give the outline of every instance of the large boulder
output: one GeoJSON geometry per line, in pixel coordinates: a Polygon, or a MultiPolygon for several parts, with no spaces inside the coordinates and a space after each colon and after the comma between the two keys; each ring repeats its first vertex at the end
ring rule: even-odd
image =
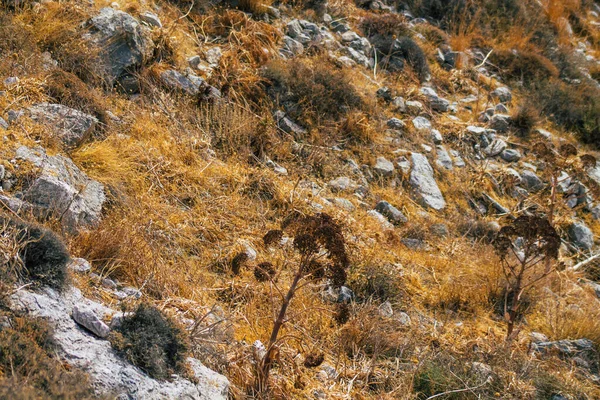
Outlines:
{"type": "Polygon", "coordinates": [[[31,119],[46,126],[68,147],[74,147],[82,143],[89,135],[98,121],[95,117],[77,110],[70,108],[60,104],[40,103],[29,108],[30,115],[31,119]]]}
{"type": "Polygon", "coordinates": [[[100,13],[88,21],[89,31],[84,37],[100,49],[101,63],[100,68],[108,84],[112,85],[120,77],[150,60],[153,55],[154,44],[150,37],[150,31],[130,15],[125,12],[106,7],[100,10],[100,13]]]}
{"type": "MultiPolygon", "coordinates": [[[[175,376],[169,381],[158,381],[151,378],[140,369],[130,364],[114,352],[109,341],[100,338],[78,325],[71,315],[76,316],[81,321],[80,310],[84,309],[88,313],[103,318],[117,313],[100,304],[84,298],[79,290],[71,288],[62,294],[50,289],[35,293],[24,290],[17,291],[11,297],[12,308],[18,311],[25,312],[32,316],[46,319],[53,329],[53,337],[57,347],[58,356],[68,364],[89,374],[93,388],[97,396],[102,397],[134,399],[185,399],[214,400],[227,399],[229,383],[225,377],[207,368],[199,360],[188,358],[190,369],[196,379],[192,382],[180,376],[175,376]]],[[[108,328],[103,326],[104,331],[108,328]]]]}
{"type": "Polygon", "coordinates": [[[16,158],[31,163],[41,170],[38,175],[24,190],[22,199],[37,207],[44,209],[60,218],[63,226],[69,231],[74,232],[80,227],[87,227],[95,225],[101,218],[102,207],[106,199],[103,184],[91,179],[74,164],[71,159],[60,155],[48,156],[42,148],[30,148],[23,146],[16,150],[16,158]]]}
{"type": "Polygon", "coordinates": [[[413,167],[410,174],[410,178],[409,182],[414,191],[416,196],[424,206],[425,206],[438,210],[445,208],[446,203],[434,177],[434,172],[426,157],[419,153],[412,153],[411,157],[413,167]]]}

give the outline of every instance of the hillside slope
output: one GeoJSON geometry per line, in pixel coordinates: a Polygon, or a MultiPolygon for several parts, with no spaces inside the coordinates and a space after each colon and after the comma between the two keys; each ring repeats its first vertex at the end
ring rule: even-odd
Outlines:
{"type": "Polygon", "coordinates": [[[34,355],[0,351],[0,392],[12,397],[82,398],[126,394],[131,398],[162,398],[222,396],[227,389],[232,398],[426,399],[431,398],[600,399],[600,259],[596,259],[600,217],[600,4],[590,0],[434,0],[232,1],[184,0],[56,1],[0,0],[0,171],[2,318],[0,335],[39,344],[34,355]],[[68,345],[73,336],[89,343],[102,357],[75,356],[68,345]],[[44,326],[42,336],[23,327],[31,319],[44,326]],[[73,383],[85,375],[89,386],[78,393],[73,383]],[[109,360],[119,367],[107,371],[101,360],[109,360]],[[24,386],[22,393],[10,392],[17,382],[24,386]]]}

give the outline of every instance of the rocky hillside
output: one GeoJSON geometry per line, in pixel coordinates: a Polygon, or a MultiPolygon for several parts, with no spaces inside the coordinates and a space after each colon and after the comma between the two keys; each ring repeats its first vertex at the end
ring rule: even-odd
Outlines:
{"type": "Polygon", "coordinates": [[[283,0],[120,0],[60,1],[0,0],[0,398],[263,399],[599,399],[600,387],[600,191],[600,3],[590,0],[283,0]]]}

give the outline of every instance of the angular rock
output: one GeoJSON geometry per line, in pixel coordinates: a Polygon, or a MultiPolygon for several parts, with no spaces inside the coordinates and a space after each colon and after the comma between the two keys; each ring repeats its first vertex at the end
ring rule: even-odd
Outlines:
{"type": "Polygon", "coordinates": [[[437,145],[442,144],[443,140],[443,137],[440,132],[436,129],[432,129],[431,132],[431,136],[433,143],[437,145]]]}
{"type": "Polygon", "coordinates": [[[406,128],[406,124],[401,120],[397,118],[392,118],[388,120],[386,124],[390,129],[402,130],[406,128]]]}
{"type": "Polygon", "coordinates": [[[533,172],[529,170],[524,170],[521,174],[521,185],[526,189],[531,192],[537,192],[543,189],[544,185],[541,179],[533,172]]]}
{"type": "Polygon", "coordinates": [[[73,147],[82,143],[89,135],[98,121],[95,117],[77,110],[59,104],[39,103],[29,108],[30,115],[31,119],[46,126],[54,132],[66,146],[73,147]]]}
{"type": "Polygon", "coordinates": [[[405,327],[406,327],[410,326],[412,321],[411,320],[410,316],[405,312],[399,312],[397,315],[396,319],[399,323],[401,325],[405,327]]]}
{"type": "Polygon", "coordinates": [[[388,219],[392,224],[396,225],[403,224],[408,222],[408,218],[399,210],[386,201],[381,201],[376,205],[375,210],[377,211],[388,219]]]}
{"type": "Polygon", "coordinates": [[[130,15],[124,12],[107,7],[100,10],[99,14],[88,22],[89,32],[84,36],[101,49],[101,69],[107,82],[111,85],[128,70],[141,66],[153,56],[154,44],[150,38],[148,30],[144,27],[130,15]]]}
{"type": "Polygon", "coordinates": [[[353,300],[355,296],[353,291],[349,288],[345,286],[343,286],[338,289],[332,289],[337,293],[337,297],[336,302],[339,303],[349,303],[353,300]]]}
{"type": "Polygon", "coordinates": [[[197,69],[199,68],[202,61],[201,57],[198,55],[194,55],[196,56],[189,57],[187,60],[188,63],[191,68],[197,69]]]}
{"type": "Polygon", "coordinates": [[[504,104],[500,103],[501,104],[497,104],[494,108],[495,113],[506,114],[510,111],[509,110],[504,104]]]}
{"type": "Polygon", "coordinates": [[[493,373],[492,368],[487,364],[486,364],[479,362],[473,362],[471,366],[471,373],[477,377],[480,382],[486,381],[493,373]]]}
{"type": "Polygon", "coordinates": [[[9,128],[9,124],[1,117],[0,118],[0,129],[7,130],[9,128]]]}
{"type": "Polygon", "coordinates": [[[530,337],[532,342],[535,343],[544,342],[548,342],[548,337],[545,335],[539,332],[531,332],[530,337]]]}
{"type": "Polygon", "coordinates": [[[468,126],[466,129],[468,133],[479,135],[484,134],[486,131],[486,129],[482,127],[472,126],[468,126]]]}
{"type": "Polygon", "coordinates": [[[80,227],[89,227],[95,225],[101,218],[102,207],[106,199],[103,184],[91,179],[81,171],[77,167],[70,159],[59,155],[49,157],[41,147],[33,149],[23,146],[16,150],[16,158],[30,162],[41,169],[39,176],[29,185],[25,189],[23,195],[24,200],[49,211],[60,217],[62,225],[73,233],[80,227]]]}
{"type": "Polygon", "coordinates": [[[11,296],[12,307],[16,310],[26,312],[31,316],[44,318],[53,328],[57,354],[64,362],[89,374],[95,395],[102,397],[136,399],[136,400],[149,399],[153,400],[171,399],[224,400],[228,397],[229,383],[225,377],[205,367],[197,359],[188,358],[190,371],[195,377],[196,381],[192,382],[180,376],[175,376],[169,381],[158,381],[151,378],[140,369],[130,364],[123,358],[118,356],[112,348],[109,341],[98,338],[82,330],[70,316],[76,307],[88,308],[101,318],[113,312],[99,304],[84,298],[79,290],[71,288],[61,294],[49,289],[37,293],[21,290],[11,296]]]}
{"type": "Polygon", "coordinates": [[[429,248],[425,242],[419,239],[411,238],[403,238],[402,240],[401,238],[401,243],[405,245],[408,249],[417,251],[421,251],[426,250],[429,248]]]}
{"type": "Polygon", "coordinates": [[[165,86],[174,91],[179,91],[187,94],[191,96],[195,96],[199,95],[201,91],[207,84],[203,79],[194,75],[186,76],[174,70],[167,70],[160,73],[160,78],[165,86]]]}
{"type": "Polygon", "coordinates": [[[75,258],[70,261],[70,262],[67,267],[71,270],[78,273],[86,273],[90,271],[91,267],[90,263],[86,260],[82,258],[75,258]]]}
{"type": "Polygon", "coordinates": [[[332,192],[342,192],[354,189],[356,187],[356,183],[352,181],[349,177],[339,177],[333,180],[328,183],[328,186],[332,192]]]}
{"type": "Polygon", "coordinates": [[[412,153],[411,158],[413,167],[410,176],[409,182],[419,200],[423,205],[438,211],[446,207],[446,203],[434,177],[433,170],[426,157],[418,153],[412,153]]]}
{"type": "Polygon", "coordinates": [[[336,197],[337,198],[327,199],[330,201],[335,205],[340,208],[348,212],[353,212],[356,208],[353,203],[349,200],[344,198],[336,197]]]}
{"type": "Polygon", "coordinates": [[[388,301],[383,302],[379,307],[379,312],[383,317],[390,318],[394,315],[393,309],[391,303],[388,301]]]}
{"type": "Polygon", "coordinates": [[[584,251],[588,251],[592,249],[594,244],[594,237],[593,233],[589,227],[582,222],[576,222],[569,225],[567,230],[569,238],[572,244],[579,249],[584,251]]]}
{"type": "Polygon", "coordinates": [[[407,107],[405,101],[403,97],[397,97],[392,100],[392,103],[395,108],[395,110],[396,112],[405,113],[407,107]]]}
{"type": "Polygon", "coordinates": [[[494,139],[483,151],[487,157],[494,157],[500,154],[506,149],[507,145],[505,141],[501,139],[494,139]]]}
{"type": "Polygon", "coordinates": [[[380,87],[376,92],[376,97],[380,98],[386,102],[391,102],[393,98],[392,99],[392,94],[391,90],[387,87],[380,87]]]}
{"type": "Polygon", "coordinates": [[[499,132],[503,133],[508,131],[510,127],[511,119],[511,117],[507,115],[503,114],[495,114],[490,118],[489,125],[491,128],[499,132]]]}
{"type": "Polygon", "coordinates": [[[296,123],[286,116],[285,112],[279,110],[275,112],[274,116],[278,127],[284,131],[284,132],[289,133],[295,135],[303,135],[307,133],[305,129],[296,123]]]}
{"type": "Polygon", "coordinates": [[[429,103],[432,110],[440,112],[444,112],[448,111],[449,104],[451,103],[447,100],[438,96],[438,94],[432,88],[428,87],[422,87],[420,90],[423,95],[427,97],[429,103]]]}
{"type": "Polygon", "coordinates": [[[538,128],[535,130],[537,134],[539,134],[543,138],[547,140],[552,140],[553,138],[553,134],[548,131],[544,129],[540,128],[538,128]]]}
{"type": "Polygon", "coordinates": [[[370,61],[368,57],[366,56],[361,52],[351,47],[344,47],[342,50],[344,51],[346,55],[350,57],[352,60],[361,65],[365,67],[370,67],[370,61]]]}
{"type": "Polygon", "coordinates": [[[339,66],[342,67],[350,68],[355,67],[357,63],[349,57],[347,56],[342,56],[334,58],[334,62],[339,66]]]}
{"type": "Polygon", "coordinates": [[[12,124],[18,121],[21,117],[25,115],[25,112],[22,110],[12,110],[12,109],[7,111],[7,120],[9,124],[12,124]]]}
{"type": "Polygon", "coordinates": [[[522,180],[521,176],[515,169],[511,168],[507,168],[505,171],[507,177],[515,184],[520,184],[522,180]]]}
{"type": "Polygon", "coordinates": [[[432,126],[431,122],[427,119],[423,117],[420,116],[415,118],[412,121],[414,128],[418,131],[431,131],[432,127],[432,126]]]}
{"type": "Polygon", "coordinates": [[[361,38],[358,34],[352,31],[346,31],[348,32],[344,32],[341,36],[342,42],[349,43],[358,40],[362,39],[361,38]]]}
{"type": "Polygon", "coordinates": [[[515,162],[520,160],[521,158],[521,154],[518,150],[512,149],[507,149],[501,152],[500,156],[504,161],[511,162],[515,162]]]}
{"type": "Polygon", "coordinates": [[[220,61],[222,57],[222,51],[220,47],[214,47],[207,50],[206,49],[205,55],[206,61],[207,61],[209,65],[214,67],[218,66],[220,61]]]}
{"type": "Polygon", "coordinates": [[[452,160],[446,149],[442,146],[437,144],[436,149],[436,153],[437,157],[436,160],[436,165],[444,169],[449,170],[453,170],[453,165],[452,160]]]}
{"type": "Polygon", "coordinates": [[[286,176],[288,173],[287,169],[270,159],[265,160],[265,165],[270,168],[278,175],[286,176]]]}
{"type": "Polygon", "coordinates": [[[286,27],[287,31],[287,35],[292,38],[295,38],[301,34],[302,34],[303,30],[303,29],[298,19],[295,19],[287,23],[286,27]]]}
{"type": "Polygon", "coordinates": [[[587,171],[589,178],[599,185],[600,185],[600,165],[595,166],[597,167],[589,168],[587,171]]]}
{"type": "Polygon", "coordinates": [[[382,228],[387,229],[393,229],[394,227],[384,216],[377,211],[375,210],[371,210],[367,211],[367,214],[374,219],[380,224],[382,228]]]}
{"type": "Polygon", "coordinates": [[[420,113],[423,109],[424,107],[422,103],[418,101],[406,101],[406,107],[409,112],[413,114],[415,114],[420,113]]]}
{"type": "Polygon", "coordinates": [[[491,96],[494,98],[498,99],[499,101],[503,103],[510,102],[512,99],[512,94],[509,88],[505,87],[500,87],[491,92],[491,96]]]}
{"type": "Polygon", "coordinates": [[[72,312],[72,316],[75,321],[76,322],[97,336],[101,338],[106,338],[110,332],[110,328],[95,314],[93,310],[82,305],[74,305],[72,312]]]}
{"type": "Polygon", "coordinates": [[[287,57],[293,57],[302,54],[304,51],[304,46],[298,41],[288,36],[283,36],[283,44],[282,53],[287,57]]]}
{"type": "Polygon", "coordinates": [[[534,352],[545,353],[553,351],[556,351],[564,356],[572,357],[583,354],[595,353],[593,341],[583,338],[585,339],[569,340],[562,340],[550,342],[542,342],[532,343],[532,349],[534,352]]]}
{"type": "Polygon", "coordinates": [[[450,154],[452,155],[454,161],[454,165],[458,168],[464,168],[466,165],[465,161],[463,159],[458,151],[454,150],[450,150],[450,154]]]}
{"type": "Polygon", "coordinates": [[[483,193],[483,196],[484,202],[493,207],[497,212],[497,213],[505,215],[510,213],[510,211],[499,203],[499,202],[495,200],[490,196],[487,194],[483,193]]]}
{"type": "Polygon", "coordinates": [[[430,232],[434,235],[440,237],[445,237],[449,236],[450,233],[447,225],[442,223],[435,223],[437,224],[432,224],[429,228],[430,232]]]}
{"type": "Polygon", "coordinates": [[[388,160],[384,157],[379,156],[376,160],[376,163],[374,167],[373,166],[373,171],[377,174],[384,177],[388,177],[392,176],[394,171],[394,167],[393,163],[388,160]]]}
{"type": "Polygon", "coordinates": [[[153,27],[162,28],[162,24],[159,18],[156,14],[149,12],[144,12],[139,15],[140,20],[153,27]]]}

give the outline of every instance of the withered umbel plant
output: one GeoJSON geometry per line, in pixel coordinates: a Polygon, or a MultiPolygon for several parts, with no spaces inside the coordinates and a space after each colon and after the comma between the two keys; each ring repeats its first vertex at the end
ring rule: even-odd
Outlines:
{"type": "MultiPolygon", "coordinates": [[[[345,245],[345,241],[341,227],[327,214],[322,213],[312,216],[305,216],[298,214],[291,215],[282,223],[283,227],[293,238],[293,245],[299,257],[291,282],[286,294],[282,298],[282,303],[274,323],[266,350],[266,353],[260,362],[257,373],[257,391],[264,392],[267,388],[269,374],[280,344],[278,338],[280,331],[286,320],[286,314],[291,301],[298,289],[302,288],[301,281],[313,281],[328,278],[333,286],[338,287],[342,286],[346,280],[346,270],[349,265],[349,261],[345,245]]],[[[276,284],[273,279],[275,275],[272,264],[268,263],[261,263],[255,271],[255,276],[259,281],[270,280],[272,284],[276,284]]],[[[280,234],[274,235],[272,231],[265,236],[264,242],[269,244],[273,242],[272,237],[276,236],[280,238],[280,234]]]]}
{"type": "Polygon", "coordinates": [[[554,228],[546,218],[535,216],[520,216],[509,225],[502,227],[493,243],[496,252],[500,258],[505,281],[504,302],[504,315],[507,325],[507,342],[511,341],[517,334],[515,327],[523,313],[522,302],[524,294],[538,283],[555,271],[555,261],[558,257],[559,248],[561,243],[560,237],[554,228]]]}
{"type": "MultiPolygon", "coordinates": [[[[577,204],[583,203],[581,198],[588,195],[588,191],[595,195],[600,194],[600,189],[598,184],[594,180],[589,177],[588,170],[596,167],[597,161],[595,157],[589,154],[578,154],[577,148],[570,144],[563,144],[559,148],[555,148],[550,142],[538,142],[533,144],[531,150],[538,158],[546,163],[547,167],[542,173],[548,182],[549,196],[546,202],[547,204],[545,208],[549,223],[554,226],[555,214],[562,208],[566,206],[572,196],[576,196],[577,204]],[[581,193],[571,193],[571,189],[567,189],[565,193],[560,193],[559,187],[569,182],[580,182],[585,184],[586,189],[581,193]]],[[[579,188],[579,184],[574,186],[579,188]]]]}

